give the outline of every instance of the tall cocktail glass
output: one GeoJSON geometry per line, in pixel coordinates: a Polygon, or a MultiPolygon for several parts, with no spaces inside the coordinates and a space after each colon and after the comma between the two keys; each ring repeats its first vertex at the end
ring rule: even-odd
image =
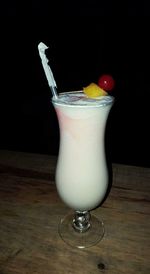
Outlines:
{"type": "Polygon", "coordinates": [[[63,201],[69,208],[73,209],[73,213],[66,215],[61,221],[59,227],[59,232],[62,239],[71,246],[82,248],[92,246],[102,239],[104,232],[104,223],[96,217],[90,212],[100,205],[103,200],[107,190],[109,177],[105,152],[105,131],[107,119],[114,100],[113,96],[104,96],[96,100],[94,99],[87,99],[83,92],[77,91],[79,92],[70,92],[59,94],[58,99],[53,99],[52,101],[57,115],[60,131],[60,142],[58,160],[56,168],[56,185],[58,193],[63,201]]]}

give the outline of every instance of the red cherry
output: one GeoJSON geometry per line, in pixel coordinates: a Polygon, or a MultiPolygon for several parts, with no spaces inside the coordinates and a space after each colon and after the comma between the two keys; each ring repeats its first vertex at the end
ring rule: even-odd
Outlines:
{"type": "Polygon", "coordinates": [[[114,88],[115,84],[115,82],[112,76],[110,75],[105,74],[101,76],[98,80],[98,85],[103,89],[106,91],[110,91],[114,88]]]}

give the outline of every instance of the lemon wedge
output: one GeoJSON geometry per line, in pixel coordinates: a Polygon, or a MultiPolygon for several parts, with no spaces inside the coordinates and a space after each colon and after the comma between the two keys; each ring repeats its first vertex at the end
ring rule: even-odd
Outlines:
{"type": "Polygon", "coordinates": [[[92,83],[86,87],[83,88],[83,92],[89,97],[91,98],[95,98],[100,96],[104,96],[107,95],[107,92],[105,91],[96,84],[94,83],[92,83]]]}

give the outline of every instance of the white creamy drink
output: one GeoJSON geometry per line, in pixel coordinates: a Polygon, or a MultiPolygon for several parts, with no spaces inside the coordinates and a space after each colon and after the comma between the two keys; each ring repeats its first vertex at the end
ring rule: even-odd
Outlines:
{"type": "Polygon", "coordinates": [[[56,183],[58,192],[63,201],[71,208],[82,211],[85,210],[90,210],[98,206],[105,196],[108,185],[108,173],[105,156],[105,147],[104,143],[105,129],[108,115],[114,100],[112,96],[102,96],[95,99],[87,98],[83,92],[79,91],[80,92],[70,92],[59,94],[58,98],[52,100],[54,106],[57,114],[60,130],[60,144],[58,160],[56,171],[56,183]]]}
{"type": "Polygon", "coordinates": [[[44,43],[40,42],[38,46],[39,53],[45,74],[53,96],[51,100],[56,111],[60,130],[60,142],[58,160],[55,174],[57,190],[64,203],[74,210],[74,213],[70,213],[61,219],[58,229],[60,237],[68,244],[73,247],[82,248],[89,247],[97,243],[103,238],[105,230],[103,221],[89,212],[101,204],[107,191],[109,177],[106,160],[105,151],[105,130],[108,116],[115,97],[109,95],[109,92],[114,88],[115,82],[112,75],[104,74],[99,77],[97,83],[92,82],[87,86],[83,87],[83,91],[78,91],[62,93],[57,93],[57,86],[44,51],[49,48],[44,43]]]}

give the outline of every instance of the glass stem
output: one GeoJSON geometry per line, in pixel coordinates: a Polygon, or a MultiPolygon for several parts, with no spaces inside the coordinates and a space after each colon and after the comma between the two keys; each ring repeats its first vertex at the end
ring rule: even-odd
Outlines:
{"type": "Polygon", "coordinates": [[[75,211],[75,213],[72,224],[74,229],[79,232],[83,232],[87,231],[90,227],[91,226],[90,221],[90,217],[91,217],[89,212],[87,211],[75,211]]]}

